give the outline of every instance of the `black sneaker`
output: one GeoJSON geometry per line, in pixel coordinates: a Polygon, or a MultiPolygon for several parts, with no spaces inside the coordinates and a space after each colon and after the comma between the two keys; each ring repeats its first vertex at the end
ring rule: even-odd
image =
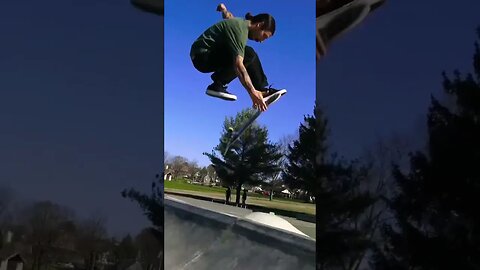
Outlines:
{"type": "Polygon", "coordinates": [[[278,93],[282,96],[285,94],[286,94],[287,90],[285,89],[276,89],[269,86],[268,88],[264,88],[260,90],[262,93],[264,101],[266,102],[273,96],[278,93]]]}
{"type": "Polygon", "coordinates": [[[206,94],[210,96],[220,98],[226,100],[233,101],[237,100],[237,97],[226,90],[227,88],[227,86],[217,82],[215,82],[213,83],[207,87],[206,94]]]}

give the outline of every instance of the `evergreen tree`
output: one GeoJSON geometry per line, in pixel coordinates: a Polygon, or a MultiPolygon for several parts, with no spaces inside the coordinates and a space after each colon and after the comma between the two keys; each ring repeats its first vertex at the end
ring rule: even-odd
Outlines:
{"type": "Polygon", "coordinates": [[[403,173],[397,168],[393,170],[398,189],[389,203],[395,218],[395,223],[384,225],[385,245],[377,248],[375,257],[372,263],[376,269],[480,269],[480,217],[479,212],[480,196],[480,54],[478,42],[476,42],[473,60],[474,73],[463,76],[456,70],[452,80],[443,73],[445,94],[454,101],[452,106],[442,105],[434,96],[428,113],[428,124],[429,139],[426,153],[418,152],[411,155],[409,173],[403,173]]]}
{"type": "Polygon", "coordinates": [[[361,191],[360,186],[365,180],[368,175],[368,170],[358,165],[356,161],[348,162],[333,155],[329,155],[329,150],[327,146],[327,138],[328,134],[327,121],[319,107],[315,107],[314,116],[304,116],[304,122],[300,124],[298,137],[289,148],[288,160],[285,173],[286,183],[292,188],[297,188],[306,191],[308,195],[314,195],[317,209],[316,218],[317,264],[319,269],[357,269],[370,243],[364,232],[365,222],[362,217],[366,209],[374,202],[367,192],[361,191]]]}
{"type": "Polygon", "coordinates": [[[269,142],[267,129],[254,123],[241,135],[237,141],[230,146],[230,150],[224,153],[229,140],[229,128],[233,128],[237,130],[255,113],[251,108],[240,112],[234,117],[227,117],[224,122],[223,129],[219,143],[210,154],[204,153],[210,160],[216,172],[216,174],[225,185],[236,187],[236,204],[239,205],[241,196],[240,194],[242,185],[247,184],[253,185],[261,183],[267,178],[276,173],[279,169],[277,160],[282,157],[277,145],[269,142]]]}
{"type": "Polygon", "coordinates": [[[292,145],[288,145],[288,151],[284,179],[285,177],[285,183],[292,189],[299,189],[304,191],[306,200],[308,200],[308,197],[314,195],[314,191],[318,180],[317,177],[318,176],[316,159],[317,157],[317,151],[316,116],[304,116],[304,123],[301,123],[299,129],[298,139],[293,141],[292,145]]]}
{"type": "MultiPolygon", "coordinates": [[[[156,182],[152,182],[151,193],[150,195],[144,194],[134,189],[124,190],[121,193],[124,198],[128,198],[133,201],[137,202],[145,214],[152,224],[150,231],[153,235],[158,241],[160,243],[164,243],[164,206],[163,202],[164,196],[163,174],[159,176],[157,173],[156,177],[158,180],[158,185],[156,182]]],[[[163,269],[163,249],[162,251],[162,256],[160,264],[161,269],[163,269]]],[[[159,245],[162,247],[164,245],[159,245]]]]}
{"type": "Polygon", "coordinates": [[[329,155],[327,144],[327,120],[320,109],[316,106],[314,116],[304,116],[304,122],[300,124],[298,137],[289,148],[288,160],[285,173],[286,182],[290,187],[304,190],[309,195],[314,195],[317,209],[316,218],[317,264],[319,269],[356,269],[364,255],[365,250],[369,247],[370,242],[363,231],[364,222],[361,218],[365,211],[373,202],[369,194],[360,190],[360,185],[367,177],[368,170],[359,166],[354,161],[348,162],[338,158],[334,155],[329,155]]]}

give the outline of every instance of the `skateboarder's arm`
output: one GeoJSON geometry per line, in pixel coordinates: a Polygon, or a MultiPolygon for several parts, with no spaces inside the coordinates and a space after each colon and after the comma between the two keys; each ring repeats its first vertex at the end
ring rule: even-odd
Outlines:
{"type": "Polygon", "coordinates": [[[236,74],[242,84],[246,89],[249,93],[251,96],[255,90],[256,90],[252,83],[245,66],[244,67],[243,61],[243,57],[239,55],[238,54],[235,60],[235,68],[236,74]]]}
{"type": "Polygon", "coordinates": [[[235,58],[235,70],[238,77],[243,86],[245,87],[249,94],[252,99],[255,108],[261,111],[263,111],[267,110],[267,105],[266,105],[261,92],[255,89],[252,82],[250,77],[243,63],[243,57],[239,55],[235,58]]]}
{"type": "Polygon", "coordinates": [[[221,12],[222,14],[222,18],[224,19],[228,19],[233,18],[233,14],[227,10],[226,6],[222,3],[217,6],[217,11],[221,12]]]}

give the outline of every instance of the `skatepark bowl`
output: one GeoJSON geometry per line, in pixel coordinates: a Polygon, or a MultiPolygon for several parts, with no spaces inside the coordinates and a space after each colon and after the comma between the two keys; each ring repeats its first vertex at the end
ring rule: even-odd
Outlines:
{"type": "Polygon", "coordinates": [[[173,198],[165,197],[165,269],[206,270],[248,269],[277,270],[285,270],[289,269],[302,270],[315,269],[315,240],[289,229],[289,222],[277,220],[282,218],[275,217],[271,220],[280,221],[282,229],[263,224],[270,214],[254,213],[248,217],[239,217],[195,206],[184,201],[173,198]]]}

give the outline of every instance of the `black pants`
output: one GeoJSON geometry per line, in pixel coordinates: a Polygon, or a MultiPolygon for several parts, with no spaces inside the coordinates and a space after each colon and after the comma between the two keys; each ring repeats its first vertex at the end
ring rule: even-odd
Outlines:
{"type": "MultiPolygon", "coordinates": [[[[197,54],[192,61],[195,68],[202,73],[208,73],[213,72],[211,77],[214,82],[219,82],[225,85],[228,84],[237,77],[235,70],[234,56],[226,50],[219,48],[219,49],[197,54]]],[[[267,86],[268,84],[267,78],[264,72],[258,56],[252,47],[246,45],[243,64],[246,68],[253,85],[257,89],[261,89],[267,86]]]]}

